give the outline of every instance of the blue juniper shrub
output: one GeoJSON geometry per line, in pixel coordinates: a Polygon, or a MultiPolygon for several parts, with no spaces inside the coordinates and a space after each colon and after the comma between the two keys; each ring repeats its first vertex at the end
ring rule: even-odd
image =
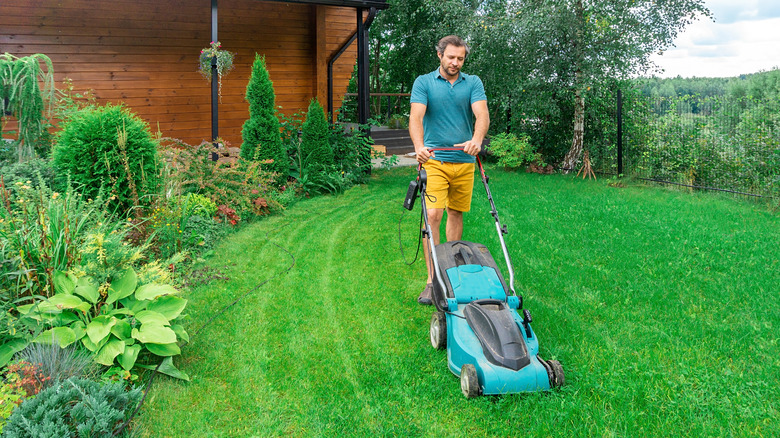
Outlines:
{"type": "Polygon", "coordinates": [[[43,390],[36,397],[27,399],[11,414],[3,430],[4,436],[9,438],[39,436],[56,437],[79,436],[102,437],[110,437],[120,429],[143,395],[139,389],[126,391],[122,383],[111,383],[103,384],[85,379],[74,378],[43,390]]]}

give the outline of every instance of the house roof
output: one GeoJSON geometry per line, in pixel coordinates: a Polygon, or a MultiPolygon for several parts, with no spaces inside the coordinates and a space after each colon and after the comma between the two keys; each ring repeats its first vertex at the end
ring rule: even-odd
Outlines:
{"type": "Polygon", "coordinates": [[[387,9],[389,5],[386,0],[271,0],[276,1],[296,3],[312,4],[334,6],[352,7],[359,8],[363,8],[367,9],[372,7],[378,9],[387,9]]]}

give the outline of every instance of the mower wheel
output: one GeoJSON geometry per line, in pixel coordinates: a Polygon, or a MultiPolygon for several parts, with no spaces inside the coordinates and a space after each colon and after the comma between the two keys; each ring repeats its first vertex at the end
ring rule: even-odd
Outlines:
{"type": "Polygon", "coordinates": [[[552,388],[558,388],[564,385],[565,381],[564,372],[562,366],[559,361],[555,360],[550,360],[546,362],[551,366],[552,372],[552,378],[550,383],[552,388]]]}
{"type": "Polygon", "coordinates": [[[442,350],[446,348],[447,340],[447,335],[446,318],[444,313],[437,311],[432,316],[430,326],[430,340],[433,347],[438,350],[442,350]]]}
{"type": "Polygon", "coordinates": [[[461,385],[461,390],[466,398],[474,398],[480,395],[480,388],[477,373],[474,364],[465,364],[461,369],[460,381],[461,385]]]}

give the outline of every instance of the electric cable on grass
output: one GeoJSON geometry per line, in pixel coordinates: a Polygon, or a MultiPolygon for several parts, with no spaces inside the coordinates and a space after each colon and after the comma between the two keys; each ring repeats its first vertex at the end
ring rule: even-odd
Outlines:
{"type": "MultiPolygon", "coordinates": [[[[420,217],[420,221],[418,227],[419,231],[418,236],[418,240],[417,249],[414,258],[411,262],[407,262],[406,259],[403,247],[401,235],[401,223],[406,212],[402,210],[402,214],[399,218],[398,226],[399,246],[403,262],[408,266],[410,266],[416,262],[418,257],[421,246],[423,231],[423,214],[421,209],[420,217]]],[[[427,192],[425,195],[431,202],[435,202],[436,198],[432,195],[428,195],[427,192]]]]}
{"type": "Polygon", "coordinates": [[[413,265],[417,260],[421,246],[422,238],[422,224],[423,220],[422,211],[420,215],[420,222],[418,226],[419,231],[418,236],[418,240],[417,249],[414,258],[411,262],[407,262],[406,259],[403,247],[401,233],[401,223],[405,214],[405,211],[401,211],[403,212],[399,218],[398,225],[399,247],[401,254],[403,262],[408,266],[413,265]]]}
{"type": "MultiPolygon", "coordinates": [[[[209,319],[189,337],[191,339],[198,334],[215,320],[241,301],[249,295],[255,292],[260,288],[272,280],[291,271],[296,262],[295,256],[287,249],[271,241],[269,235],[271,230],[266,233],[266,241],[285,252],[290,257],[291,261],[289,266],[277,272],[273,275],[265,280],[257,284],[220,310],[209,319]]],[[[123,432],[137,414],[144,403],[153,381],[162,363],[161,361],[154,369],[145,389],[141,400],[136,408],[124,424],[112,436],[117,436],[123,432]]],[[[190,342],[186,341],[178,347],[182,348],[190,342]]],[[[271,231],[276,231],[286,226],[286,224],[281,227],[277,228],[271,231]]]]}

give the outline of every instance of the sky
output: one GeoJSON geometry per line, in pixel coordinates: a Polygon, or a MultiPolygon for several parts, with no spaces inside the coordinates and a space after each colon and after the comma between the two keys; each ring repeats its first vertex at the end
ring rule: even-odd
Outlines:
{"type": "Polygon", "coordinates": [[[650,58],[659,66],[664,69],[664,73],[655,73],[661,77],[732,77],[780,67],[780,0],[705,0],[704,4],[712,12],[714,20],[704,17],[691,24],[675,40],[675,45],[661,55],[654,55],[650,58]]]}

